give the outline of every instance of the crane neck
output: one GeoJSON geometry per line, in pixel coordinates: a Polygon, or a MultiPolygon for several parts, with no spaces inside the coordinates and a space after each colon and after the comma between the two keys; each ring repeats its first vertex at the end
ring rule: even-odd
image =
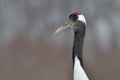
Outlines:
{"type": "Polygon", "coordinates": [[[73,51],[73,55],[72,53],[73,57],[72,55],[73,59],[73,67],[74,65],[76,55],[80,61],[81,66],[84,68],[83,63],[83,55],[82,50],[83,52],[83,46],[85,33],[85,29],[81,30],[83,31],[74,31],[74,38],[73,51]]]}

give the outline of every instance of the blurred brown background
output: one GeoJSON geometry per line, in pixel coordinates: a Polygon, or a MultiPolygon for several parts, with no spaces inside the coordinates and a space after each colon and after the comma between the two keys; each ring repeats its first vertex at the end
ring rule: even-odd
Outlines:
{"type": "Polygon", "coordinates": [[[63,23],[68,19],[68,15],[72,12],[79,11],[86,16],[88,27],[87,25],[87,30],[85,39],[84,48],[84,63],[87,73],[92,80],[120,80],[120,23],[120,0],[0,0],[0,80],[72,80],[72,61],[71,57],[72,53],[73,31],[70,29],[62,32],[58,34],[54,34],[54,31],[63,23]]]}

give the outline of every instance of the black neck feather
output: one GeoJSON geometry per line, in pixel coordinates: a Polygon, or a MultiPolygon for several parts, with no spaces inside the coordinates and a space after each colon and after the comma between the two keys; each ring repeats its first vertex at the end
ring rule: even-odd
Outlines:
{"type": "Polygon", "coordinates": [[[83,63],[83,58],[82,60],[83,55],[82,50],[83,50],[83,46],[85,33],[85,26],[81,26],[81,29],[79,29],[76,31],[74,31],[74,39],[73,50],[73,54],[72,52],[73,56],[72,55],[73,59],[73,67],[74,65],[74,61],[76,55],[80,61],[82,67],[84,68],[83,63]]]}

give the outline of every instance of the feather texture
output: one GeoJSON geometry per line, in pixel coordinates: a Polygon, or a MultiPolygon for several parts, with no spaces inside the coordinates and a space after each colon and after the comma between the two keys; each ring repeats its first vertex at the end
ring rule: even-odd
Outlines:
{"type": "Polygon", "coordinates": [[[77,56],[75,57],[74,70],[74,77],[73,75],[74,79],[75,80],[89,80],[84,70],[81,65],[79,60],[77,56]]]}

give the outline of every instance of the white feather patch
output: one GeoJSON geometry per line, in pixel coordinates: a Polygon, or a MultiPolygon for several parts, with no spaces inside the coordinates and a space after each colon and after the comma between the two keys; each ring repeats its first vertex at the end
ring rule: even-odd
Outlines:
{"type": "Polygon", "coordinates": [[[75,57],[74,70],[74,77],[73,75],[74,79],[75,80],[89,80],[84,70],[80,64],[80,62],[77,56],[75,57]]]}
{"type": "Polygon", "coordinates": [[[82,21],[83,22],[87,25],[86,20],[84,16],[85,15],[78,15],[78,20],[82,21]]]}

